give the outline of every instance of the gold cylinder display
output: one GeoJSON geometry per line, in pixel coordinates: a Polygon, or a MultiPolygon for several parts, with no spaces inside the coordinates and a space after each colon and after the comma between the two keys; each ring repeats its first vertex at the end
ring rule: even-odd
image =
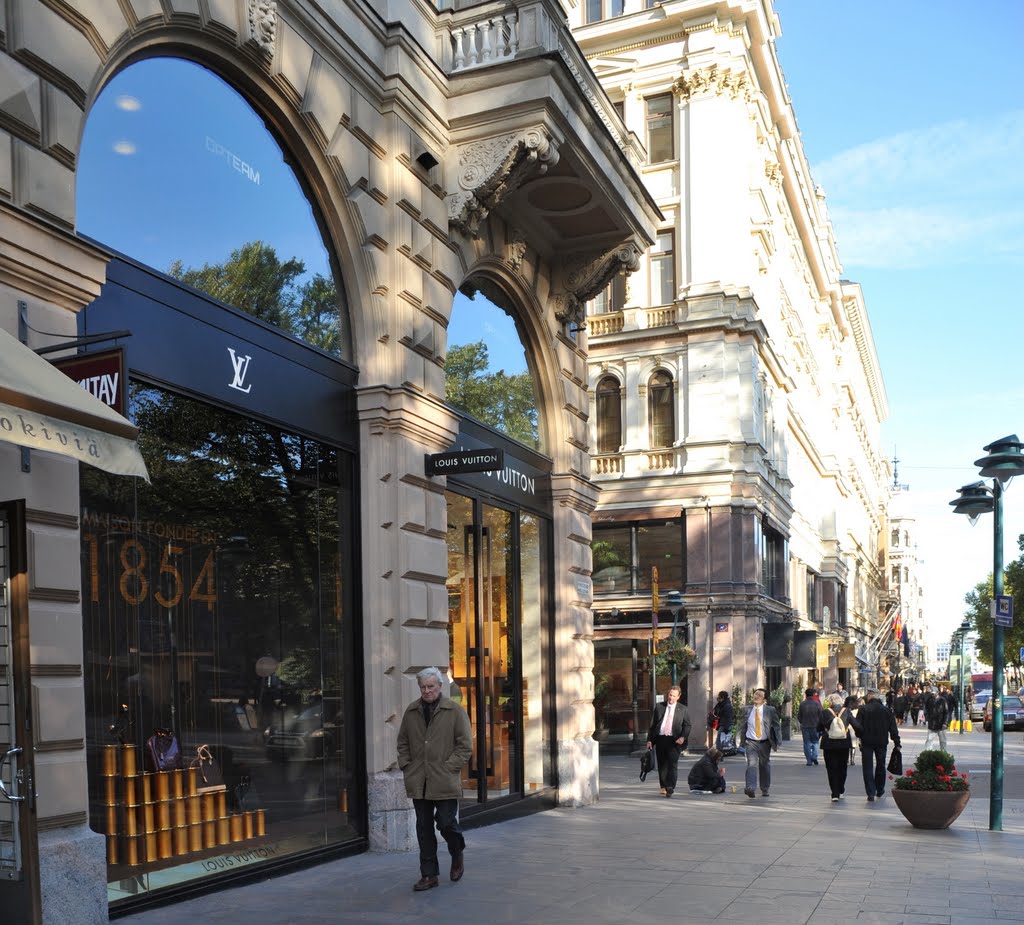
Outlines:
{"type": "Polygon", "coordinates": [[[230,830],[230,836],[232,843],[244,840],[244,819],[241,814],[231,815],[229,824],[230,830]]]}
{"type": "Polygon", "coordinates": [[[189,853],[188,841],[189,827],[185,824],[180,826],[175,826],[173,830],[173,847],[175,856],[189,853]]]}
{"type": "Polygon", "coordinates": [[[156,831],[157,827],[156,822],[156,816],[155,803],[148,802],[143,805],[143,811],[144,829],[147,834],[156,831]]]}
{"type": "Polygon", "coordinates": [[[186,809],[186,803],[184,798],[179,798],[171,802],[173,818],[173,825],[177,827],[186,825],[188,821],[186,809]]]}
{"type": "Polygon", "coordinates": [[[249,811],[244,814],[244,835],[246,839],[254,837],[255,831],[255,811],[249,811]]]}
{"type": "Polygon", "coordinates": [[[147,862],[152,862],[159,859],[159,842],[157,832],[148,832],[145,836],[145,853],[147,862]]]}
{"type": "Polygon", "coordinates": [[[161,829],[158,833],[158,855],[160,859],[166,859],[173,856],[173,829],[167,828],[161,829]]]}
{"type": "Polygon", "coordinates": [[[203,846],[203,823],[199,822],[188,826],[188,847],[190,852],[197,852],[202,850],[203,846]]]}
{"type": "Polygon", "coordinates": [[[185,772],[179,768],[171,772],[172,780],[172,794],[175,799],[181,799],[185,794],[185,772]]]}
{"type": "Polygon", "coordinates": [[[125,839],[125,863],[131,866],[137,866],[140,862],[140,848],[145,836],[130,836],[125,839]]]}
{"type": "Polygon", "coordinates": [[[166,800],[170,798],[171,792],[171,775],[169,771],[158,772],[155,776],[155,800],[166,800]]]}
{"type": "Polygon", "coordinates": [[[212,791],[201,794],[203,819],[204,822],[216,819],[217,815],[217,811],[215,795],[212,791]]]}
{"type": "Polygon", "coordinates": [[[125,805],[130,806],[137,806],[143,801],[141,794],[142,789],[141,776],[136,775],[123,778],[124,796],[125,805]]]}
{"type": "Polygon", "coordinates": [[[124,834],[131,836],[139,835],[139,812],[137,807],[126,807],[124,814],[124,834]]]}
{"type": "Polygon", "coordinates": [[[103,748],[101,762],[101,772],[104,776],[111,775],[116,775],[118,770],[118,753],[120,746],[116,745],[105,745],[103,748]]]}
{"type": "Polygon", "coordinates": [[[203,822],[202,809],[202,801],[199,795],[187,796],[183,801],[186,808],[187,820],[191,825],[203,822]]]}
{"type": "Polygon", "coordinates": [[[203,848],[212,848],[217,846],[217,825],[216,820],[211,819],[203,823],[203,848]]]}
{"type": "Polygon", "coordinates": [[[216,816],[219,818],[227,815],[227,796],[226,791],[217,791],[215,794],[216,816]]]}
{"type": "Polygon", "coordinates": [[[256,819],[255,832],[256,836],[263,836],[266,834],[265,819],[265,809],[258,809],[256,812],[256,819]]]}
{"type": "Polygon", "coordinates": [[[107,864],[117,864],[119,859],[118,842],[118,837],[112,833],[106,836],[107,864]]]}
{"type": "Polygon", "coordinates": [[[169,829],[171,826],[171,803],[167,801],[156,802],[156,821],[158,830],[169,829]]]}
{"type": "Polygon", "coordinates": [[[188,768],[185,773],[185,791],[188,796],[196,795],[198,792],[198,769],[194,768],[188,768]]]}
{"type": "Polygon", "coordinates": [[[105,814],[105,823],[104,832],[110,835],[118,833],[118,814],[117,807],[113,805],[105,806],[104,816],[105,814]]]}
{"type": "Polygon", "coordinates": [[[140,800],[144,802],[150,802],[155,801],[153,781],[154,775],[151,773],[145,773],[139,777],[139,784],[142,789],[140,800]]]}
{"type": "Polygon", "coordinates": [[[103,785],[103,797],[105,806],[112,806],[116,804],[118,796],[118,777],[103,775],[102,779],[103,785]]]}
{"type": "Polygon", "coordinates": [[[137,760],[137,748],[133,745],[121,745],[121,769],[124,776],[129,777],[136,775],[138,773],[137,760]]]}
{"type": "Polygon", "coordinates": [[[217,841],[220,846],[230,842],[230,827],[229,818],[225,816],[217,819],[216,823],[217,841]]]}

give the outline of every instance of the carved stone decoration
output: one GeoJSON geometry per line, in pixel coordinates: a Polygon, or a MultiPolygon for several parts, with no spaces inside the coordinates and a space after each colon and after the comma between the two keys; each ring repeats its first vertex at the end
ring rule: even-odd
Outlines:
{"type": "Polygon", "coordinates": [[[673,84],[673,91],[685,100],[705,95],[727,95],[733,99],[741,97],[748,102],[751,96],[751,86],[746,72],[735,73],[730,70],[721,70],[716,64],[707,67],[685,73],[673,84]]]}
{"type": "Polygon", "coordinates": [[[568,258],[565,262],[564,292],[557,297],[556,317],[561,323],[574,322],[582,327],[585,313],[585,303],[599,293],[618,272],[631,273],[637,271],[642,250],[635,241],[629,241],[608,252],[596,255],[592,254],[578,255],[568,258]]]}
{"type": "Polygon", "coordinates": [[[782,173],[780,164],[777,161],[766,159],[764,168],[765,176],[773,187],[777,190],[781,188],[782,182],[782,173]]]}
{"type": "Polygon", "coordinates": [[[537,127],[463,145],[458,150],[458,180],[459,190],[448,197],[449,222],[466,235],[474,238],[479,236],[481,224],[503,199],[521,186],[524,181],[534,173],[543,174],[558,161],[558,148],[543,128],[537,127]]]}
{"type": "Polygon", "coordinates": [[[525,232],[520,228],[516,227],[511,229],[506,245],[506,262],[511,269],[518,271],[520,268],[527,249],[526,237],[525,232]]]}
{"type": "Polygon", "coordinates": [[[277,19],[277,5],[276,0],[248,0],[248,10],[249,40],[270,57],[274,57],[277,19]]]}

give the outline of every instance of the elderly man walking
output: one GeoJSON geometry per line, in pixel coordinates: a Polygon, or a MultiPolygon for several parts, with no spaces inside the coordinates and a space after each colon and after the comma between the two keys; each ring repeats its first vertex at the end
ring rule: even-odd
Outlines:
{"type": "Polygon", "coordinates": [[[901,740],[894,716],[879,697],[879,690],[870,687],[866,692],[864,704],[859,709],[856,717],[850,720],[861,743],[863,777],[868,802],[873,802],[884,795],[886,775],[886,755],[889,738],[898,750],[901,746],[901,740]]]}
{"type": "Polygon", "coordinates": [[[446,842],[451,856],[450,880],[457,883],[463,876],[465,843],[458,815],[458,805],[462,790],[460,771],[472,754],[472,728],[466,712],[451,699],[442,695],[442,674],[435,666],[419,671],[416,676],[421,696],[407,707],[402,719],[397,738],[398,766],[403,772],[407,795],[413,800],[420,857],[420,878],[413,886],[414,891],[425,891],[438,886],[439,866],[434,823],[446,842]]]}

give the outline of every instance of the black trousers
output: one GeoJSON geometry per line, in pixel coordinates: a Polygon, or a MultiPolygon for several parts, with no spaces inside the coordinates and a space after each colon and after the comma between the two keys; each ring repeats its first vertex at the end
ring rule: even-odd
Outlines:
{"type": "Polygon", "coordinates": [[[886,765],[887,743],[878,746],[861,744],[862,760],[862,770],[866,794],[870,796],[881,796],[884,792],[887,772],[886,765]]]}
{"type": "Polygon", "coordinates": [[[660,785],[662,789],[675,791],[677,782],[677,769],[680,751],[680,747],[672,736],[657,735],[654,740],[660,785]]]}
{"type": "Polygon", "coordinates": [[[837,798],[844,794],[847,777],[850,748],[831,748],[822,750],[830,789],[832,797],[837,798]]]}
{"type": "Polygon", "coordinates": [[[439,875],[439,866],[437,852],[438,844],[434,828],[435,824],[447,844],[449,852],[453,856],[461,853],[466,846],[458,816],[458,799],[437,800],[413,799],[416,821],[416,831],[420,854],[420,872],[423,877],[435,877],[439,875]]]}

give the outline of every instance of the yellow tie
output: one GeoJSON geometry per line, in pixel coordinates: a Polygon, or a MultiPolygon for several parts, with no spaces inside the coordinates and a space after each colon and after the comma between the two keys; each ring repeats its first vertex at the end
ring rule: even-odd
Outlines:
{"type": "Polygon", "coordinates": [[[760,712],[755,705],[755,737],[760,740],[762,737],[762,732],[761,719],[760,712]]]}

